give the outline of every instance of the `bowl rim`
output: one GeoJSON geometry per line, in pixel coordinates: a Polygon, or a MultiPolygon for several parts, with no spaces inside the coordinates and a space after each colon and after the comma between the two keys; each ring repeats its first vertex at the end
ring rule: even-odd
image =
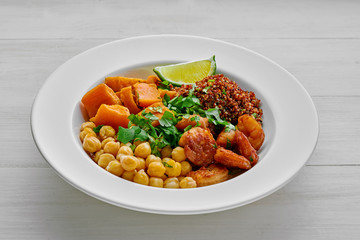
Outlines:
{"type": "MultiPolygon", "coordinates": [[[[310,96],[298,80],[285,69],[270,59],[246,48],[227,42],[199,36],[169,34],[149,35],[122,39],[100,45],[85,51],[73,57],[57,68],[48,78],[40,89],[33,103],[30,120],[32,134],[36,145],[43,157],[59,176],[76,188],[96,198],[114,205],[134,210],[152,213],[182,215],[216,212],[234,208],[256,201],[276,191],[292,180],[306,163],[315,149],[319,135],[319,125],[318,114],[310,96]],[[256,189],[252,191],[238,179],[234,181],[227,181],[223,183],[201,188],[176,190],[172,189],[158,189],[131,183],[131,182],[112,180],[118,177],[99,170],[97,166],[88,167],[86,173],[81,175],[81,182],[79,176],[74,176],[76,172],[61,162],[65,155],[57,149],[54,142],[49,141],[51,128],[44,120],[52,120],[61,126],[62,122],[44,114],[49,103],[43,103],[49,99],[54,100],[58,93],[51,94],[47,91],[61,86],[57,79],[68,74],[78,72],[72,72],[86,69],[98,77],[103,76],[105,72],[110,73],[113,66],[107,68],[103,65],[101,69],[89,69],[87,65],[95,65],[90,60],[99,61],[93,57],[103,58],[108,57],[114,59],[110,52],[119,49],[125,52],[136,47],[142,48],[139,44],[148,44],[152,46],[165,46],[157,60],[165,60],[166,51],[172,47],[167,43],[183,43],[196,45],[199,49],[184,54],[180,53],[188,46],[178,46],[177,53],[182,54],[179,60],[190,58],[199,52],[203,55],[212,52],[199,45],[214,46],[217,50],[222,49],[224,53],[214,55],[221,56],[220,60],[229,64],[228,71],[234,69],[234,65],[225,60],[228,52],[232,50],[235,55],[240,53],[244,54],[243,58],[253,63],[261,63],[266,73],[278,76],[281,80],[272,79],[296,92],[287,93],[287,98],[291,95],[303,98],[294,100],[290,98],[288,103],[305,104],[299,107],[302,114],[307,113],[302,121],[305,126],[298,126],[294,131],[301,136],[301,139],[290,138],[294,142],[303,144],[302,152],[283,141],[285,132],[290,130],[290,124],[276,115],[276,127],[280,126],[280,133],[277,132],[274,141],[282,140],[282,144],[291,148],[284,150],[287,154],[281,153],[281,143],[276,143],[272,152],[267,157],[273,161],[277,168],[276,179],[269,178],[271,174],[265,172],[276,169],[265,162],[253,171],[262,169],[261,173],[266,174],[266,179],[271,179],[263,188],[259,188],[260,184],[252,174],[240,176],[242,181],[249,181],[254,184],[256,189]],[[298,151],[298,156],[294,156],[294,165],[286,164],[285,168],[276,158],[276,154],[280,158],[284,158],[292,151],[298,151]],[[126,198],[116,193],[111,194],[111,189],[115,187],[120,187],[128,194],[133,194],[126,198]],[[242,187],[246,189],[246,198],[232,191],[235,187],[242,187]],[[99,174],[99,183],[89,178],[90,174],[99,174]],[[214,191],[233,199],[227,199],[212,195],[214,191]],[[193,197],[199,202],[192,207],[189,197],[193,197]],[[146,203],[141,198],[152,196],[146,203]],[[105,188],[103,184],[107,181],[112,181],[105,188]],[[308,129],[308,136],[301,132],[308,129]],[[92,182],[92,186],[87,186],[88,182],[92,182]],[[159,204],[160,198],[164,201],[159,204]],[[81,65],[86,61],[85,67],[81,65]],[[286,124],[286,128],[281,126],[286,124]]],[[[249,76],[253,76],[257,86],[264,80],[259,79],[264,73],[255,74],[245,68],[244,78],[249,80],[249,76]]],[[[270,106],[277,108],[275,112],[282,117],[286,116],[279,106],[272,104],[282,98],[273,96],[270,106]]],[[[64,116],[61,120],[71,129],[71,116],[64,116]]],[[[89,156],[75,148],[69,152],[78,151],[77,155],[83,159],[89,156]]],[[[59,107],[62,112],[67,113],[66,106],[74,106],[69,99],[67,105],[59,107]]],[[[79,161],[78,168],[89,165],[79,161]]],[[[74,136],[69,133],[64,133],[60,136],[74,136]]],[[[267,100],[272,97],[267,93],[267,100]]],[[[294,120],[294,116],[286,118],[294,120]]],[[[148,52],[146,59],[150,57],[148,52]]],[[[294,114],[294,110],[288,110],[294,114]]]]}

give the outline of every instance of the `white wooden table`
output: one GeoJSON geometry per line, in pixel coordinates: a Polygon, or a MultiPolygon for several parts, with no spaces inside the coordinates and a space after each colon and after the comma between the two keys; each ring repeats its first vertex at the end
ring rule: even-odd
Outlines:
{"type": "Polygon", "coordinates": [[[0,239],[221,239],[360,239],[360,27],[360,2],[355,0],[333,1],[232,1],[202,0],[167,1],[163,0],[107,1],[64,0],[58,1],[26,1],[0,0],[0,201],[0,239]],[[292,182],[277,192],[257,202],[235,209],[218,213],[192,216],[166,216],[142,213],[124,209],[107,204],[86,195],[65,182],[49,167],[36,148],[30,132],[29,119],[32,103],[39,89],[49,75],[61,64],[73,56],[87,49],[110,41],[127,37],[162,33],[170,33],[198,35],[224,40],[247,47],[273,59],[294,74],[310,93],[319,113],[321,129],[318,145],[311,159],[292,182]]]}

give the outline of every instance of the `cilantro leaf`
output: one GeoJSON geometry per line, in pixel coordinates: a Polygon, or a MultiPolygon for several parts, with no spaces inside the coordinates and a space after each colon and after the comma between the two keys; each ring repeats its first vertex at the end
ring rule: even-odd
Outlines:
{"type": "Polygon", "coordinates": [[[119,127],[117,137],[118,141],[123,143],[125,144],[133,140],[134,140],[135,136],[136,132],[135,134],[137,128],[136,127],[128,128],[124,128],[120,126],[119,127]]]}
{"type": "Polygon", "coordinates": [[[93,130],[95,133],[99,133],[100,129],[105,125],[100,125],[98,126],[93,128],[93,130]]]}
{"type": "Polygon", "coordinates": [[[169,127],[173,125],[174,123],[173,118],[174,120],[174,117],[172,113],[168,111],[165,111],[162,117],[159,121],[160,125],[165,127],[169,127]]]}
{"type": "Polygon", "coordinates": [[[134,140],[137,141],[145,141],[149,140],[149,138],[148,133],[144,130],[139,128],[139,130],[135,132],[135,136],[134,140]]]}
{"type": "Polygon", "coordinates": [[[165,94],[163,99],[165,107],[166,105],[167,107],[169,100],[170,102],[170,98],[168,94],[165,94]]]}
{"type": "Polygon", "coordinates": [[[186,132],[192,128],[192,125],[188,125],[184,130],[184,132],[186,132]]]}
{"type": "Polygon", "coordinates": [[[229,124],[225,125],[225,132],[235,131],[236,130],[234,125],[231,124],[231,123],[227,123],[229,124]]]}
{"type": "Polygon", "coordinates": [[[163,110],[161,106],[157,106],[155,107],[149,107],[149,111],[150,110],[153,112],[162,113],[162,109],[163,110]]]}

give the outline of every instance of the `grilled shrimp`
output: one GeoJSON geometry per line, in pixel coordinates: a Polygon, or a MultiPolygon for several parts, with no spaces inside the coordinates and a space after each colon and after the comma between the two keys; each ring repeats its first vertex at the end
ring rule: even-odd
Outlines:
{"type": "Polygon", "coordinates": [[[216,142],[217,145],[228,149],[232,147],[232,143],[235,135],[235,130],[225,131],[225,128],[218,136],[216,142]]]}
{"type": "Polygon", "coordinates": [[[212,164],[207,167],[202,167],[198,170],[196,171],[192,171],[186,175],[189,177],[192,177],[196,182],[198,187],[206,186],[216,184],[227,180],[228,178],[228,169],[225,167],[218,164],[212,164]]]}
{"type": "Polygon", "coordinates": [[[244,114],[238,118],[238,122],[237,126],[238,130],[239,130],[244,133],[255,150],[259,150],[262,145],[264,141],[265,136],[264,132],[260,123],[256,121],[253,117],[247,114],[244,114]]]}
{"type": "Polygon", "coordinates": [[[253,166],[257,163],[258,159],[258,156],[255,149],[252,146],[248,139],[241,131],[237,130],[236,130],[234,139],[233,144],[234,147],[236,152],[250,160],[251,166],[253,166]]]}
{"type": "Polygon", "coordinates": [[[205,166],[211,163],[216,152],[216,144],[214,139],[212,135],[208,129],[204,129],[199,127],[195,127],[186,132],[182,136],[179,141],[179,145],[184,147],[186,157],[194,164],[198,166],[205,166]]]}
{"type": "Polygon", "coordinates": [[[186,127],[190,125],[194,127],[198,123],[194,120],[190,120],[193,118],[197,116],[198,116],[200,120],[198,121],[200,125],[199,127],[206,128],[208,127],[208,119],[206,118],[201,117],[198,115],[190,115],[190,117],[186,119],[187,118],[182,118],[182,120],[181,120],[176,124],[176,128],[180,130],[184,130],[186,127]]]}
{"type": "Polygon", "coordinates": [[[251,168],[251,164],[248,159],[247,159],[243,156],[237,154],[230,150],[228,150],[222,147],[221,147],[216,150],[216,154],[214,156],[214,160],[219,163],[227,167],[237,167],[241,169],[245,169],[246,170],[251,168]]]}

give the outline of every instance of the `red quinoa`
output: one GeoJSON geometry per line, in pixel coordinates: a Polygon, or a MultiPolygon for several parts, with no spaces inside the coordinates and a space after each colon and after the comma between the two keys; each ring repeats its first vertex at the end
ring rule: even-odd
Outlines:
{"type": "MultiPolygon", "coordinates": [[[[196,82],[196,86],[194,91],[194,95],[199,98],[200,102],[205,110],[211,108],[218,107],[220,111],[220,117],[225,120],[230,122],[233,124],[237,124],[238,117],[244,114],[253,114],[258,122],[262,122],[262,109],[260,109],[261,100],[257,99],[254,93],[250,91],[244,91],[233,81],[229,79],[222,74],[209,76],[200,81],[196,82]]],[[[192,85],[184,85],[180,87],[174,88],[179,94],[186,96],[188,95],[192,85]]]]}

